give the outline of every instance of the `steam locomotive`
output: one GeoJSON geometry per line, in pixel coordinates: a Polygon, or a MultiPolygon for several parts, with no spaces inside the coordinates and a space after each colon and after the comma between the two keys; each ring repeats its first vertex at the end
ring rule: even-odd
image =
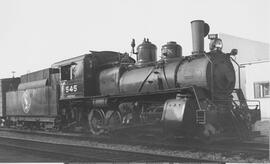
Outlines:
{"type": "Polygon", "coordinates": [[[182,47],[175,42],[169,42],[161,47],[161,59],[157,60],[156,53],[157,47],[146,38],[137,48],[135,53],[135,40],[132,41],[132,53],[136,55],[136,61],[129,54],[109,51],[90,51],[90,53],[55,63],[50,68],[26,74],[18,78],[7,79],[6,89],[2,91],[2,117],[5,121],[5,126],[21,126],[42,129],[69,129],[90,132],[97,135],[115,130],[124,129],[157,127],[163,130],[172,132],[176,135],[195,136],[206,138],[225,135],[242,137],[247,136],[251,133],[253,124],[260,119],[260,108],[250,109],[240,88],[235,90],[236,77],[233,62],[237,65],[232,57],[238,53],[235,48],[229,53],[222,52],[222,42],[217,35],[209,35],[209,25],[201,20],[191,21],[193,48],[192,55],[182,57],[182,47]],[[204,52],[204,38],[208,35],[210,41],[210,52],[204,52]]]}

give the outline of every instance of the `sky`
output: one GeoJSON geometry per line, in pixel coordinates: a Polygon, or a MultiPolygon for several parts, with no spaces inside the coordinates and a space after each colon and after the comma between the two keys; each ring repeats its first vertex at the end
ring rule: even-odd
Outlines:
{"type": "Polygon", "coordinates": [[[190,21],[198,19],[203,20],[210,25],[210,33],[223,33],[266,43],[270,43],[270,0],[151,0],[0,0],[0,52],[1,58],[0,71],[0,78],[12,77],[12,71],[15,71],[17,76],[49,67],[54,63],[59,61],[87,53],[91,50],[99,51],[108,50],[120,52],[131,52],[130,44],[133,37],[136,41],[138,46],[146,36],[151,42],[157,45],[159,53],[161,46],[170,41],[175,41],[183,47],[183,55],[190,55],[192,48],[190,21]]]}

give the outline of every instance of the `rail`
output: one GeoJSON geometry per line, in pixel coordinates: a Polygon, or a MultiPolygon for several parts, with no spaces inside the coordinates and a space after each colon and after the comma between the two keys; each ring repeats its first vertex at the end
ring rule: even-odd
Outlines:
{"type": "MultiPolygon", "coordinates": [[[[74,142],[78,141],[80,142],[85,141],[89,142],[89,141],[116,144],[141,145],[149,147],[165,149],[170,150],[176,152],[176,151],[181,153],[182,149],[185,153],[189,150],[192,150],[194,152],[193,155],[194,159],[196,157],[197,151],[209,152],[215,152],[219,154],[222,152],[228,152],[227,155],[232,156],[235,154],[240,157],[242,162],[248,160],[254,156],[260,157],[260,159],[264,159],[268,160],[269,156],[269,143],[260,142],[256,142],[255,140],[250,141],[250,140],[243,142],[239,142],[239,140],[232,139],[231,141],[225,140],[219,142],[217,141],[210,144],[204,144],[198,141],[192,140],[188,140],[181,138],[167,139],[160,142],[161,140],[157,138],[149,140],[149,137],[144,138],[140,137],[141,138],[135,138],[132,140],[126,135],[119,136],[119,135],[109,137],[107,136],[99,136],[89,135],[77,133],[57,133],[41,131],[30,131],[10,129],[0,129],[0,133],[2,130],[3,132],[8,131],[9,133],[13,133],[17,138],[20,134],[25,135],[35,136],[41,138],[45,136],[47,137],[49,136],[55,139],[59,138],[59,139],[63,140],[70,139],[74,142]],[[243,154],[247,154],[249,156],[244,156],[243,154]],[[239,156],[239,154],[240,153],[243,155],[239,156]]],[[[226,161],[223,156],[218,157],[218,154],[215,158],[215,162],[221,163],[226,161]]],[[[207,155],[201,157],[202,160],[207,160],[207,155]]],[[[241,160],[237,158],[233,161],[237,160],[241,160]]],[[[133,133],[128,135],[134,135],[133,133]]],[[[105,157],[103,153],[103,158],[105,157]]]]}
{"type": "MultiPolygon", "coordinates": [[[[104,143],[91,145],[86,144],[84,145],[78,143],[83,141],[75,139],[66,143],[58,143],[58,139],[52,138],[50,137],[50,141],[39,138],[31,136],[32,139],[23,138],[11,136],[6,137],[1,135],[0,140],[0,145],[3,146],[14,147],[18,149],[27,150],[38,152],[36,151],[42,152],[46,154],[53,154],[59,157],[65,157],[72,158],[72,160],[67,160],[63,162],[127,162],[175,162],[179,161],[186,162],[218,162],[205,159],[191,158],[172,155],[168,154],[164,154],[156,153],[154,148],[152,151],[138,150],[137,149],[133,150],[131,145],[126,145],[126,150],[122,150],[123,145],[116,145],[112,146],[108,143],[104,143]]],[[[89,142],[88,140],[84,142],[89,142]]]]}

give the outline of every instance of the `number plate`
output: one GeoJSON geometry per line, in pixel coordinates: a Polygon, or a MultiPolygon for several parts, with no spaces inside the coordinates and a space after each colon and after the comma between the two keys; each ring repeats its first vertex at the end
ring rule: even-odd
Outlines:
{"type": "Polygon", "coordinates": [[[74,85],[66,85],[64,88],[65,93],[76,93],[78,90],[78,85],[76,84],[72,84],[74,85]]]}

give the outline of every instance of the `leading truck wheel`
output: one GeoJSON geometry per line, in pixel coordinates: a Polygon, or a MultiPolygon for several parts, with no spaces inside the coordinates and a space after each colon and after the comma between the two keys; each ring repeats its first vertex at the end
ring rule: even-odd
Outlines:
{"type": "Polygon", "coordinates": [[[207,123],[208,124],[205,124],[201,132],[200,140],[205,144],[210,144],[214,142],[215,142],[215,136],[217,132],[215,127],[211,124],[207,123]]]}
{"type": "Polygon", "coordinates": [[[92,109],[88,115],[88,119],[89,129],[92,134],[97,135],[98,135],[104,132],[104,129],[102,128],[104,124],[104,117],[105,119],[104,112],[100,109],[93,109],[93,111],[92,109]]]}
{"type": "Polygon", "coordinates": [[[209,124],[204,125],[204,128],[203,133],[205,137],[210,137],[216,134],[216,130],[214,126],[213,125],[208,123],[209,124]]]}

